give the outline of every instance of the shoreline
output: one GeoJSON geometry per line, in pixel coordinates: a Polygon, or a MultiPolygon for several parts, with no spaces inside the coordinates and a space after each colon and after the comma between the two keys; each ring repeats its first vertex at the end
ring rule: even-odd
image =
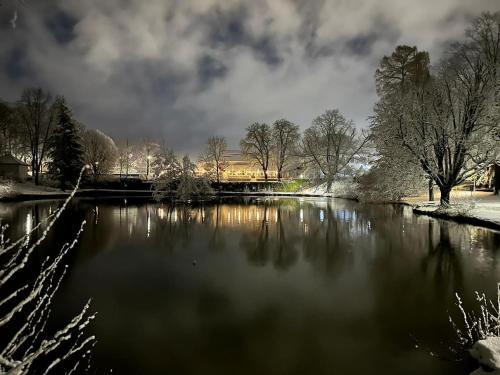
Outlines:
{"type": "Polygon", "coordinates": [[[437,207],[427,206],[416,206],[409,204],[412,208],[412,212],[417,215],[425,215],[431,217],[453,221],[458,223],[471,225],[483,227],[489,229],[500,231],[500,221],[497,220],[465,213],[466,214],[458,213],[455,211],[450,211],[450,209],[441,210],[437,207]]]}
{"type": "MultiPolygon", "coordinates": [[[[412,212],[417,215],[424,215],[440,219],[448,220],[463,224],[478,226],[494,230],[500,230],[500,210],[498,213],[498,218],[485,217],[484,215],[476,215],[471,212],[459,213],[455,210],[451,209],[445,210],[439,209],[438,205],[412,203],[405,201],[376,201],[372,202],[365,202],[371,204],[395,204],[404,205],[412,207],[412,212]]],[[[88,198],[137,198],[152,199],[153,195],[151,190],[134,190],[112,189],[81,189],[76,192],[75,197],[88,198]]],[[[359,201],[357,198],[346,196],[338,196],[331,194],[300,192],[247,192],[221,191],[214,194],[219,197],[243,196],[266,197],[289,197],[332,198],[359,201]]],[[[0,198],[0,202],[16,202],[58,199],[62,199],[66,198],[71,194],[68,192],[60,192],[53,191],[49,192],[21,193],[15,195],[0,198]]]]}

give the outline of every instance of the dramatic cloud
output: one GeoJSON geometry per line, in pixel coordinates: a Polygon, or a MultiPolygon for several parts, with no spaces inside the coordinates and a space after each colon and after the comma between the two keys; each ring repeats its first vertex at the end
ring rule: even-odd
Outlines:
{"type": "Polygon", "coordinates": [[[498,10],[497,0],[423,0],[419,2],[396,0],[361,1],[351,0],[255,0],[251,1],[215,0],[99,0],[11,1],[0,6],[0,98],[14,102],[26,86],[41,85],[60,95],[65,95],[79,120],[91,127],[101,129],[117,139],[138,138],[166,139],[177,151],[196,153],[211,134],[227,136],[231,147],[236,147],[245,127],[252,122],[270,122],[283,116],[306,128],[314,117],[329,108],[338,108],[360,126],[365,126],[376,99],[373,74],[381,57],[391,52],[397,44],[410,44],[429,51],[433,61],[438,60],[449,41],[460,37],[471,18],[486,10],[498,10]]]}

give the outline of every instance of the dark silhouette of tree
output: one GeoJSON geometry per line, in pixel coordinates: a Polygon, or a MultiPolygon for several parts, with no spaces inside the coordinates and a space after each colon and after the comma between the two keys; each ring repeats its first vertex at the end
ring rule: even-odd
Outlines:
{"type": "Polygon", "coordinates": [[[268,170],[270,165],[272,149],[272,131],[268,124],[262,123],[254,123],[246,128],[246,136],[241,140],[240,145],[242,152],[246,157],[259,165],[263,172],[265,180],[266,182],[268,179],[268,170]]]}
{"type": "Polygon", "coordinates": [[[67,182],[72,184],[76,183],[79,173],[83,165],[83,154],[80,136],[71,112],[66,103],[63,97],[57,100],[57,122],[52,135],[49,141],[49,157],[52,159],[49,165],[49,172],[59,181],[61,189],[64,190],[67,182]]]}
{"type": "Polygon", "coordinates": [[[17,107],[19,115],[30,151],[32,172],[35,184],[39,185],[39,177],[45,157],[48,151],[48,142],[55,123],[56,107],[52,102],[50,93],[45,91],[40,88],[31,88],[25,90],[22,95],[17,107]]]}
{"type": "Polygon", "coordinates": [[[209,175],[215,177],[215,180],[219,186],[222,174],[227,166],[227,162],[225,157],[225,153],[227,149],[227,143],[224,137],[215,136],[208,139],[206,149],[200,157],[200,160],[203,164],[205,170],[208,171],[209,175]]]}
{"type": "Polygon", "coordinates": [[[277,176],[278,180],[281,180],[284,168],[285,168],[291,159],[295,152],[300,135],[298,126],[285,119],[281,119],[274,122],[272,126],[272,135],[274,144],[273,149],[275,153],[275,160],[277,171],[277,176]]]}
{"type": "Polygon", "coordinates": [[[313,120],[313,125],[304,132],[302,143],[302,151],[306,163],[312,166],[318,173],[320,181],[326,182],[327,186],[327,191],[330,192],[333,183],[339,174],[347,172],[349,165],[360,152],[367,142],[368,138],[364,136],[360,136],[356,130],[352,121],[348,120],[336,109],[327,111],[313,120]]]}

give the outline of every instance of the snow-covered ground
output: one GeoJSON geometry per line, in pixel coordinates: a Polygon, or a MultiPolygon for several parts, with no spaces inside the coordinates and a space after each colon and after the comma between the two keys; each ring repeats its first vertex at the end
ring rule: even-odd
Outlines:
{"type": "Polygon", "coordinates": [[[481,367],[474,371],[469,375],[476,375],[487,374],[500,375],[500,337],[487,337],[486,339],[477,341],[473,346],[470,352],[471,356],[478,361],[478,363],[488,369],[488,372],[481,367]]]}
{"type": "Polygon", "coordinates": [[[0,198],[10,198],[22,195],[38,195],[42,196],[59,195],[64,194],[61,190],[51,187],[39,185],[38,186],[31,182],[26,182],[22,183],[9,181],[2,181],[0,184],[0,198]]]}
{"type": "Polygon", "coordinates": [[[356,183],[350,182],[341,181],[339,182],[334,182],[331,187],[330,192],[331,193],[327,193],[327,184],[325,183],[321,184],[317,186],[304,189],[299,192],[301,194],[313,195],[330,197],[334,197],[355,198],[356,187],[356,183]]]}
{"type": "Polygon", "coordinates": [[[481,221],[487,224],[491,224],[500,228],[500,196],[489,192],[468,192],[458,191],[451,194],[451,206],[447,209],[439,209],[439,197],[433,202],[426,201],[424,197],[405,199],[405,201],[411,204],[414,208],[415,212],[420,213],[440,214],[442,216],[469,218],[476,221],[481,221]]]}

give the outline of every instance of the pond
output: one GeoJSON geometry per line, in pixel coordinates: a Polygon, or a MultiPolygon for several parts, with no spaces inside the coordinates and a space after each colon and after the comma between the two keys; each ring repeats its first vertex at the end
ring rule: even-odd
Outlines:
{"type": "MultiPolygon", "coordinates": [[[[54,320],[62,324],[78,312],[89,297],[98,316],[89,330],[99,338],[92,357],[94,373],[142,374],[468,374],[472,365],[466,361],[456,362],[448,349],[456,340],[447,316],[457,316],[454,293],[459,292],[470,305],[475,289],[493,295],[500,277],[500,233],[486,229],[414,215],[409,207],[398,205],[373,205],[333,199],[235,198],[205,205],[172,207],[151,202],[118,200],[75,200],[65,212],[45,243],[42,252],[55,250],[66,241],[71,240],[85,218],[87,223],[79,244],[67,258],[70,269],[58,294],[53,313],[54,320]]],[[[1,220],[11,224],[10,235],[19,236],[60,205],[60,201],[0,203],[1,220]]]]}

